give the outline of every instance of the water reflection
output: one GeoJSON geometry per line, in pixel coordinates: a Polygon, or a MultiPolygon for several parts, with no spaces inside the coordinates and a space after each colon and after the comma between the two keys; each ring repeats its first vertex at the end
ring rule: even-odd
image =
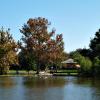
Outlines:
{"type": "Polygon", "coordinates": [[[56,77],[24,77],[23,80],[23,84],[28,88],[48,88],[53,87],[51,88],[55,87],[59,87],[59,88],[64,86],[65,84],[65,79],[64,78],[56,77]]]}
{"type": "Polygon", "coordinates": [[[51,99],[56,100],[63,100],[63,88],[65,84],[65,79],[63,78],[49,77],[32,77],[28,78],[30,77],[25,77],[23,82],[25,87],[27,90],[25,94],[26,96],[26,100],[34,100],[32,99],[37,100],[53,100],[51,99]],[[29,98],[32,97],[31,99],[29,98]]]}
{"type": "Polygon", "coordinates": [[[0,100],[100,100],[100,80],[98,79],[88,78],[70,77],[0,77],[0,100]]]}
{"type": "Polygon", "coordinates": [[[99,79],[87,78],[78,78],[80,77],[76,78],[72,77],[66,80],[70,80],[68,81],[68,85],[65,85],[64,91],[65,89],[65,95],[66,93],[65,98],[67,98],[69,100],[100,100],[100,80],[99,79]],[[70,95],[71,93],[72,95],[73,96],[70,95]]]}
{"type": "Polygon", "coordinates": [[[12,88],[14,86],[14,82],[12,78],[10,77],[0,77],[0,88],[12,88]]]}

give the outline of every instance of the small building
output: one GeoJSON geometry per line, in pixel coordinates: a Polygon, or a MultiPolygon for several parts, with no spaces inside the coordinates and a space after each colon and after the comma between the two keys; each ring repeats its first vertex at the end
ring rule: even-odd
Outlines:
{"type": "Polygon", "coordinates": [[[74,59],[70,59],[72,58],[69,59],[62,62],[61,63],[63,64],[63,68],[66,69],[66,68],[69,69],[75,69],[73,68],[77,69],[81,67],[80,66],[76,61],[75,63],[74,59]]]}

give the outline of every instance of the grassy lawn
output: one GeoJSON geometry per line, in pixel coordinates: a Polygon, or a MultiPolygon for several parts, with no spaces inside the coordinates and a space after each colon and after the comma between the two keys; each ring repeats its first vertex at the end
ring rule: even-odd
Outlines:
{"type": "Polygon", "coordinates": [[[77,73],[69,73],[71,74],[67,73],[55,73],[52,75],[57,76],[77,76],[79,74],[77,73]]]}
{"type": "MultiPolygon", "coordinates": [[[[6,74],[8,75],[1,75],[4,76],[22,76],[35,75],[36,73],[36,71],[31,70],[31,72],[30,70],[28,74],[28,71],[24,70],[19,70],[18,72],[15,70],[8,70],[10,71],[6,74]]],[[[75,76],[73,75],[78,75],[78,70],[72,69],[74,70],[70,69],[72,70],[57,70],[57,72],[55,71],[50,71],[53,72],[53,75],[64,76],[71,75],[75,76]]],[[[49,70],[48,73],[50,72],[49,70]]]]}
{"type": "Polygon", "coordinates": [[[6,74],[9,75],[29,75],[27,74],[32,75],[36,73],[36,71],[31,71],[33,70],[29,71],[29,74],[27,71],[23,70],[19,70],[17,74],[16,70],[8,70],[10,71],[6,74]]]}
{"type": "Polygon", "coordinates": [[[66,75],[74,76],[78,75],[78,70],[75,69],[71,70],[73,69],[69,70],[58,70],[54,72],[53,71],[53,75],[58,76],[68,76],[66,75]]]}
{"type": "Polygon", "coordinates": [[[76,69],[72,70],[57,70],[57,73],[78,73],[78,70],[74,70],[76,69]]]}

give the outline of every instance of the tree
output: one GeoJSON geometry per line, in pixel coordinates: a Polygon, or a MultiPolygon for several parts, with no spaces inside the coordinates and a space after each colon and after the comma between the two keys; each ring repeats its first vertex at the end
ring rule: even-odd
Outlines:
{"type": "Polygon", "coordinates": [[[100,75],[100,61],[99,57],[95,57],[93,63],[94,74],[96,75],[100,75]]]}
{"type": "Polygon", "coordinates": [[[84,48],[82,49],[80,48],[75,50],[80,53],[82,56],[87,57],[92,60],[93,54],[92,56],[92,51],[89,49],[84,48]]]}
{"type": "Polygon", "coordinates": [[[100,59],[100,28],[99,31],[98,30],[95,34],[95,36],[92,40],[91,38],[90,44],[90,46],[89,44],[91,51],[92,49],[92,55],[94,59],[96,56],[99,56],[100,59]]]}
{"type": "Polygon", "coordinates": [[[25,54],[27,55],[31,53],[31,55],[36,59],[34,59],[36,63],[37,67],[37,73],[38,75],[39,71],[41,65],[45,65],[45,66],[49,64],[57,64],[58,61],[61,61],[63,54],[63,50],[64,50],[63,46],[64,44],[62,36],[62,34],[57,34],[55,37],[55,32],[54,28],[51,32],[48,31],[48,27],[50,24],[47,19],[39,17],[37,18],[33,18],[35,19],[30,18],[27,22],[27,24],[24,24],[24,25],[20,31],[23,34],[21,43],[20,44],[20,48],[26,52],[25,54]]]}
{"type": "Polygon", "coordinates": [[[75,51],[76,52],[71,52],[70,54],[73,59],[81,65],[81,73],[83,74],[87,74],[85,75],[90,74],[91,74],[92,67],[92,63],[90,59],[87,57],[82,56],[79,52],[75,51]]]}
{"type": "Polygon", "coordinates": [[[10,64],[16,63],[17,61],[17,57],[16,53],[17,51],[16,52],[17,48],[16,50],[17,45],[13,38],[12,37],[9,32],[9,28],[7,31],[4,31],[3,27],[0,31],[0,74],[6,74],[10,67],[10,64]]]}
{"type": "Polygon", "coordinates": [[[26,55],[24,51],[22,50],[18,55],[19,65],[20,63],[21,68],[20,69],[28,71],[28,74],[30,70],[36,70],[36,68],[34,67],[36,67],[35,63],[36,65],[35,60],[33,55],[30,54],[32,53],[30,53],[26,55]]]}

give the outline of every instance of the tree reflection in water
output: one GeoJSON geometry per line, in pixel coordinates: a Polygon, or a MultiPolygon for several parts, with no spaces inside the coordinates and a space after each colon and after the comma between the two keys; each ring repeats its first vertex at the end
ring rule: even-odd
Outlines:
{"type": "Polygon", "coordinates": [[[56,77],[50,77],[42,76],[44,77],[39,76],[41,77],[32,77],[28,78],[30,77],[26,77],[22,78],[25,80],[23,82],[26,87],[31,88],[42,88],[55,87],[63,87],[65,84],[65,79],[64,78],[56,77]]]}
{"type": "Polygon", "coordinates": [[[63,100],[64,95],[63,90],[63,88],[65,84],[66,83],[64,78],[54,77],[29,77],[31,78],[27,77],[24,77],[23,80],[24,87],[25,87],[27,91],[25,92],[26,98],[25,100],[63,100]]]}
{"type": "Polygon", "coordinates": [[[53,76],[47,77],[20,77],[16,76],[18,77],[0,77],[0,100],[100,100],[100,79],[90,78],[72,77],[51,77],[53,76]]]}
{"type": "Polygon", "coordinates": [[[12,77],[0,77],[0,87],[3,88],[12,88],[15,84],[12,77]]]}

